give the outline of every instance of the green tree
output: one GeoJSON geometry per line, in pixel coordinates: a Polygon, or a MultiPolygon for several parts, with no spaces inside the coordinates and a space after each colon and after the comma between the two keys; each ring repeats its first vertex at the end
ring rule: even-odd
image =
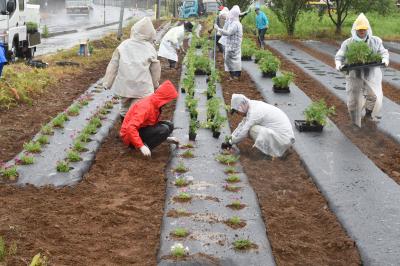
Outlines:
{"type": "Polygon", "coordinates": [[[352,5],[353,0],[335,0],[333,1],[329,0],[325,0],[327,4],[328,8],[328,13],[330,18],[335,25],[336,27],[336,35],[340,35],[342,30],[342,26],[348,15],[349,10],[352,5]],[[336,8],[334,12],[334,7],[336,8]],[[331,3],[333,2],[334,4],[331,3]]]}
{"type": "Polygon", "coordinates": [[[358,13],[362,13],[360,12],[366,13],[374,11],[378,12],[380,14],[385,15],[392,12],[393,10],[397,10],[395,8],[397,0],[378,0],[380,1],[372,0],[353,0],[352,2],[352,6],[354,10],[358,13]]]}
{"type": "Polygon", "coordinates": [[[226,0],[222,1],[223,5],[229,8],[230,10],[234,5],[238,5],[240,8],[241,12],[245,11],[253,1],[249,0],[226,0]]]}
{"type": "Polygon", "coordinates": [[[272,4],[271,8],[281,22],[285,25],[287,32],[289,36],[293,36],[294,35],[295,27],[297,21],[300,13],[304,6],[307,1],[305,0],[295,0],[297,1],[289,0],[274,0],[272,1],[273,5],[272,4]]]}

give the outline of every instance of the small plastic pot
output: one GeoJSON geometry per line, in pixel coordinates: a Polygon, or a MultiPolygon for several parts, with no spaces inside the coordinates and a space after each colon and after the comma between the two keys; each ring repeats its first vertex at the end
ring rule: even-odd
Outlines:
{"type": "Polygon", "coordinates": [[[198,116],[198,114],[194,114],[190,113],[190,116],[191,120],[197,120],[198,116]]]}
{"type": "Polygon", "coordinates": [[[187,91],[183,88],[181,88],[181,93],[185,93],[187,91]]]}
{"type": "Polygon", "coordinates": [[[262,76],[265,78],[272,78],[276,77],[276,72],[262,72],[262,76]]]}
{"type": "Polygon", "coordinates": [[[241,59],[243,61],[251,61],[252,60],[251,56],[242,56],[241,59]]]}
{"type": "Polygon", "coordinates": [[[279,87],[278,87],[274,85],[273,87],[273,91],[276,93],[290,93],[290,88],[288,87],[283,87],[285,88],[279,87]]]}
{"type": "Polygon", "coordinates": [[[305,120],[295,120],[295,125],[296,129],[300,131],[301,132],[322,132],[324,126],[316,123],[310,124],[305,120]]]}
{"type": "Polygon", "coordinates": [[[197,134],[195,133],[189,133],[189,140],[191,141],[195,141],[197,134]]]}
{"type": "Polygon", "coordinates": [[[221,132],[216,131],[212,131],[213,135],[214,138],[218,139],[221,133],[221,132]]]}
{"type": "Polygon", "coordinates": [[[211,74],[207,72],[202,70],[195,70],[195,75],[208,75],[211,74]]]}

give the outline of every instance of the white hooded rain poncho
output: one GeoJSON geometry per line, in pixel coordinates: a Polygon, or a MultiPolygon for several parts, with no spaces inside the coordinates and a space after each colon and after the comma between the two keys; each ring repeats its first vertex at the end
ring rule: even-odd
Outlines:
{"type": "Polygon", "coordinates": [[[226,21],[223,29],[219,28],[218,25],[215,25],[217,30],[223,35],[219,41],[224,47],[225,71],[242,71],[241,60],[241,46],[243,34],[243,30],[242,25],[239,20],[240,12],[239,6],[235,5],[229,12],[228,16],[228,20],[226,21]]]}
{"type": "Polygon", "coordinates": [[[183,44],[185,33],[184,24],[181,25],[173,28],[168,31],[162,39],[159,47],[158,56],[177,62],[178,62],[178,58],[177,49],[181,49],[179,48],[183,46],[183,44]]]}
{"type": "MultiPolygon", "coordinates": [[[[157,59],[157,53],[153,43],[156,37],[156,32],[150,18],[146,17],[134,24],[131,29],[131,37],[121,43],[114,52],[111,60],[107,68],[103,83],[106,88],[112,88],[116,95],[123,97],[121,98],[138,99],[143,98],[153,93],[154,89],[158,87],[161,73],[161,67],[160,63],[157,59]]],[[[126,112],[128,110],[124,110],[121,114],[126,112]]]]}
{"type": "MultiPolygon", "coordinates": [[[[353,123],[359,127],[361,127],[362,112],[363,108],[372,111],[371,116],[373,119],[377,119],[381,116],[380,112],[381,110],[383,97],[382,88],[382,72],[379,66],[362,70],[351,70],[346,76],[346,81],[347,103],[349,113],[353,123]]],[[[345,55],[348,45],[353,42],[360,41],[366,42],[373,52],[378,53],[382,56],[382,62],[388,65],[389,61],[389,55],[388,50],[383,47],[382,40],[378,37],[372,35],[372,30],[368,20],[364,14],[360,14],[354,23],[351,31],[352,37],[344,41],[341,46],[335,57],[336,68],[339,69],[346,61],[345,55]],[[367,29],[367,35],[365,39],[361,39],[357,34],[357,29],[362,29],[360,28],[367,29]]]]}
{"type": "Polygon", "coordinates": [[[274,157],[280,157],[295,141],[293,129],[289,119],[283,111],[274,106],[261,101],[251,100],[241,94],[233,94],[231,101],[231,108],[242,113],[246,114],[246,116],[241,122],[232,134],[232,144],[237,144],[249,135],[255,141],[254,146],[255,147],[265,154],[274,157]]]}

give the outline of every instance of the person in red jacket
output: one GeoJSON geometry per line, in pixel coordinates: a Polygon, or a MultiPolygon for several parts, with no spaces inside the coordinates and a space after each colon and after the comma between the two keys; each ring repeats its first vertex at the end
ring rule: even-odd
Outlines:
{"type": "Polygon", "coordinates": [[[145,157],[151,157],[151,149],[153,149],[166,140],[175,144],[179,144],[176,138],[168,136],[172,133],[174,127],[172,123],[168,121],[160,121],[161,107],[177,98],[178,94],[174,85],[168,80],[158,87],[155,92],[132,105],[126,115],[123,121],[120,132],[120,136],[125,144],[139,149],[145,157]]]}

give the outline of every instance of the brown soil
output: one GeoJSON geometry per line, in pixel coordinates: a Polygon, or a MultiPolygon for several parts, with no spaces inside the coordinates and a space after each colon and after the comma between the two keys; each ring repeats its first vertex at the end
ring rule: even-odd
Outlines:
{"type": "Polygon", "coordinates": [[[8,110],[0,110],[0,144],[0,161],[7,161],[11,159],[22,150],[23,143],[29,141],[40,129],[42,125],[50,121],[52,117],[63,111],[91,85],[103,76],[108,63],[108,61],[103,61],[92,68],[84,70],[77,76],[67,75],[56,84],[49,87],[46,92],[39,95],[34,96],[31,104],[21,104],[8,110]]]}
{"type": "MultiPolygon", "coordinates": [[[[378,130],[374,122],[368,120],[364,121],[364,125],[360,130],[356,130],[351,126],[351,122],[347,112],[347,108],[346,104],[335,96],[327,89],[323,89],[325,86],[312,78],[303,71],[288,60],[283,57],[279,52],[269,47],[281,60],[283,70],[295,72],[296,76],[295,81],[296,85],[314,101],[324,98],[329,106],[336,106],[336,115],[331,118],[336,125],[357,147],[383,171],[388,175],[396,182],[400,185],[400,147],[398,143],[391,138],[378,130]]],[[[309,51],[311,55],[317,57],[322,56],[309,51]]]]}
{"type": "MultiPolygon", "coordinates": [[[[139,152],[126,148],[120,140],[118,132],[120,127],[118,122],[102,146],[90,171],[76,187],[56,189],[50,187],[38,189],[30,186],[23,188],[7,185],[0,186],[0,236],[4,237],[7,245],[16,244],[17,254],[6,258],[7,265],[27,265],[35,254],[41,252],[49,258],[51,265],[155,265],[165,198],[165,167],[169,160],[170,147],[166,143],[154,149],[150,160],[142,157],[139,152]]],[[[162,79],[170,78],[176,85],[179,81],[180,70],[169,70],[163,61],[162,79]]],[[[172,103],[163,109],[162,119],[171,119],[176,103],[172,103]]],[[[74,83],[83,83],[86,78],[76,77],[74,83]]]]}
{"type": "MultiPolygon", "coordinates": [[[[335,68],[333,57],[329,54],[321,52],[318,51],[309,47],[298,41],[290,41],[290,43],[304,51],[308,53],[319,60],[332,67],[335,68]]],[[[384,96],[390,99],[394,102],[398,104],[400,104],[400,92],[399,90],[388,83],[383,81],[382,83],[384,96]]]]}
{"type": "Polygon", "coordinates": [[[194,214],[192,213],[186,212],[182,212],[175,210],[171,210],[167,213],[167,217],[176,218],[184,217],[188,217],[194,214]]]}
{"type": "MultiPolygon", "coordinates": [[[[285,160],[277,160],[269,161],[263,159],[263,155],[256,149],[252,148],[253,143],[248,139],[239,145],[241,153],[240,161],[248,177],[250,182],[258,197],[269,238],[272,248],[273,254],[278,265],[360,265],[360,257],[353,241],[348,237],[333,213],[329,209],[324,198],[318,190],[302,164],[298,155],[293,150],[285,160]]],[[[233,93],[241,93],[252,99],[263,100],[262,96],[257,90],[247,73],[243,71],[241,81],[229,82],[226,73],[222,72],[222,79],[223,94],[226,104],[230,104],[230,100],[233,93]]],[[[236,115],[228,115],[230,125],[232,129],[236,128],[241,119],[236,115]]],[[[219,54],[218,59],[218,69],[223,69],[222,59],[219,54]]]]}
{"type": "Polygon", "coordinates": [[[241,187],[229,185],[225,185],[227,186],[224,186],[224,188],[226,191],[233,192],[239,192],[241,189],[241,187]]]}
{"type": "Polygon", "coordinates": [[[244,204],[237,204],[239,205],[234,204],[230,204],[225,206],[227,207],[234,210],[240,210],[246,207],[246,205],[244,204]]]}
{"type": "Polygon", "coordinates": [[[238,223],[236,224],[235,222],[235,224],[229,221],[229,220],[225,220],[227,221],[224,221],[224,225],[225,224],[230,227],[234,229],[239,229],[245,227],[247,225],[245,221],[243,220],[242,220],[238,223]]]}

